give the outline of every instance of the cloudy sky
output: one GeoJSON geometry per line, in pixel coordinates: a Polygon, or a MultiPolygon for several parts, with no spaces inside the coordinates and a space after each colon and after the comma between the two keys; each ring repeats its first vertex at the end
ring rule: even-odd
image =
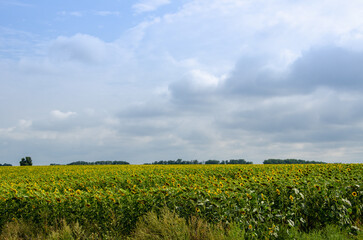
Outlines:
{"type": "Polygon", "coordinates": [[[321,0],[132,0],[76,0],[48,1],[0,0],[0,163],[17,164],[22,157],[31,156],[35,165],[77,161],[124,160],[134,164],[181,158],[185,160],[232,159],[241,158],[258,163],[269,158],[295,158],[331,162],[363,162],[363,1],[321,0]]]}

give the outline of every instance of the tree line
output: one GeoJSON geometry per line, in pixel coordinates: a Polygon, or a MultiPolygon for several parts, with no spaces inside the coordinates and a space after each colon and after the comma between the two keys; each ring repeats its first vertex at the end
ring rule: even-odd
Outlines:
{"type": "MultiPolygon", "coordinates": [[[[245,159],[239,159],[221,160],[223,161],[217,160],[209,160],[201,162],[197,160],[192,160],[188,161],[180,159],[176,159],[178,160],[167,160],[155,161],[150,164],[155,165],[165,165],[186,164],[252,164],[254,163],[250,161],[246,161],[245,159]]],[[[326,164],[325,162],[319,161],[310,161],[298,159],[268,159],[263,161],[263,164],[326,164]]],[[[149,165],[149,162],[145,164],[149,165]]]]}
{"type": "Polygon", "coordinates": [[[197,160],[193,160],[187,161],[189,160],[176,159],[178,160],[165,160],[155,161],[152,163],[150,164],[155,165],[169,165],[188,164],[252,164],[252,162],[248,162],[243,159],[239,159],[223,160],[222,161],[216,160],[208,160],[204,162],[201,162],[197,160]]]}
{"type": "MultiPolygon", "coordinates": [[[[197,164],[252,164],[254,163],[243,159],[217,160],[197,161],[199,160],[186,160],[178,159],[176,160],[165,160],[155,161],[151,163],[153,165],[179,165],[186,164],[184,165],[197,164]]],[[[326,164],[325,162],[319,161],[310,161],[298,159],[268,159],[263,161],[263,164],[326,164]]],[[[126,161],[97,161],[93,162],[79,161],[75,161],[77,162],[72,162],[66,165],[129,165],[130,163],[126,161]]],[[[33,165],[31,157],[26,157],[21,159],[20,166],[31,166],[33,165]]],[[[0,164],[0,166],[12,166],[12,164],[4,163],[5,164],[0,164]]],[[[52,163],[49,165],[62,165],[53,163],[52,163]]],[[[149,163],[145,163],[146,166],[151,164],[149,163]]]]}
{"type": "Polygon", "coordinates": [[[0,166],[12,166],[12,164],[4,163],[5,164],[0,164],[0,166]]]}
{"type": "Polygon", "coordinates": [[[204,163],[207,164],[253,164],[253,162],[250,162],[243,159],[231,159],[229,160],[221,160],[223,161],[215,160],[208,160],[204,163]]]}
{"type": "Polygon", "coordinates": [[[66,165],[129,165],[129,162],[123,161],[99,161],[93,162],[79,161],[75,161],[77,162],[72,162],[66,165]]]}
{"type": "Polygon", "coordinates": [[[326,164],[325,162],[319,161],[310,161],[298,159],[268,159],[263,161],[263,164],[326,164]]]}

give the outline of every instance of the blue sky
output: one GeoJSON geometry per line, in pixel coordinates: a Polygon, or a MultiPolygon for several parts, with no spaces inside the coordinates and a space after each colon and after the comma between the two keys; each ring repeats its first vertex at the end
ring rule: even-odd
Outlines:
{"type": "Polygon", "coordinates": [[[230,159],[242,158],[257,164],[268,158],[296,158],[332,162],[362,162],[363,148],[363,57],[363,2],[359,0],[345,2],[336,0],[324,1],[209,0],[71,1],[28,1],[0,0],[0,162],[16,165],[23,156],[31,156],[36,166],[77,161],[123,160],[134,164],[180,158],[187,160],[230,159]]]}

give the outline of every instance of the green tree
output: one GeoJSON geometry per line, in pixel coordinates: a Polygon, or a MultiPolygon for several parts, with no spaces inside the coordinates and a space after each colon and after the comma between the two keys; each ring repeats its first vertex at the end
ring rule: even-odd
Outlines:
{"type": "Polygon", "coordinates": [[[208,160],[204,163],[207,164],[220,164],[219,160],[208,160]]]}
{"type": "Polygon", "coordinates": [[[0,166],[13,166],[11,164],[5,163],[4,164],[0,164],[0,166]]]}
{"type": "Polygon", "coordinates": [[[32,166],[32,161],[31,157],[24,157],[26,158],[22,158],[20,162],[20,166],[32,166]]]}

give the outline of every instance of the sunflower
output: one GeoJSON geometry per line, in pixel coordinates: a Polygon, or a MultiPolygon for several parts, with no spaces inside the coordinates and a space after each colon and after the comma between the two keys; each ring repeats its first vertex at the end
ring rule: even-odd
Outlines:
{"type": "Polygon", "coordinates": [[[289,197],[292,202],[293,202],[294,199],[292,195],[289,196],[291,197],[289,197]]]}
{"type": "Polygon", "coordinates": [[[252,199],[252,196],[250,194],[246,193],[247,197],[250,199],[252,199]]]}
{"type": "Polygon", "coordinates": [[[247,227],[251,230],[252,229],[252,225],[250,225],[247,227]]]}
{"type": "Polygon", "coordinates": [[[352,192],[352,196],[355,197],[357,196],[357,193],[356,192],[352,192]]]}

